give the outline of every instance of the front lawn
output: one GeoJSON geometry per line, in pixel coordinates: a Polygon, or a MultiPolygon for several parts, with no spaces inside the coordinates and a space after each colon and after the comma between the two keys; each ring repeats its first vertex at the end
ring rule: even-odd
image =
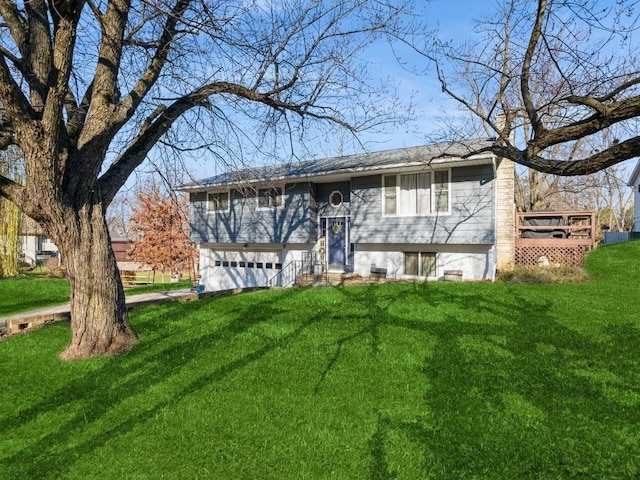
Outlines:
{"type": "MultiPolygon", "coordinates": [[[[11,315],[17,313],[55,305],[69,303],[69,285],[66,279],[49,277],[43,274],[30,273],[18,277],[0,279],[0,317],[11,315]]],[[[188,288],[193,285],[189,280],[172,283],[157,283],[127,288],[125,292],[127,296],[148,292],[188,288]]]]}
{"type": "Polygon", "coordinates": [[[184,304],[153,306],[132,310],[131,320],[142,341],[127,355],[65,364],[56,358],[69,340],[68,325],[58,324],[0,343],[0,479],[481,479],[636,478],[640,475],[640,320],[638,305],[640,270],[640,242],[599,249],[587,259],[592,281],[580,284],[537,285],[429,283],[263,291],[184,304]]]}
{"type": "Polygon", "coordinates": [[[58,304],[63,304],[69,301],[69,289],[67,280],[58,278],[52,278],[42,275],[30,273],[16,278],[6,278],[0,279],[0,317],[23,311],[31,310],[58,304]]]}

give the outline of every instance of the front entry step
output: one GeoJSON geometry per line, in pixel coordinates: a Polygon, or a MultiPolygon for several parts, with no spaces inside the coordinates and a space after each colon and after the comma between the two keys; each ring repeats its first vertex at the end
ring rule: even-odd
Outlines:
{"type": "Polygon", "coordinates": [[[321,274],[302,274],[297,277],[296,281],[296,285],[301,286],[326,285],[342,285],[344,281],[344,272],[326,272],[321,274]]]}

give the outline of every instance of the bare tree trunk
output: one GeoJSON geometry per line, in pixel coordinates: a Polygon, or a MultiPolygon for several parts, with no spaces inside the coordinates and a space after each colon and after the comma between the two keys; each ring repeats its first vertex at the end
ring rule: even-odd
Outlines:
{"type": "MultiPolygon", "coordinates": [[[[415,32],[402,19],[414,11],[410,2],[370,2],[362,0],[292,0],[290,11],[283,12],[279,2],[266,2],[260,16],[244,2],[202,2],[182,0],[167,2],[109,1],[83,8],[87,1],[4,1],[0,1],[0,150],[16,145],[24,155],[25,181],[19,182],[0,173],[0,196],[14,202],[22,212],[42,226],[60,248],[71,286],[73,340],[62,357],[68,359],[115,353],[128,349],[137,339],[128,326],[123,292],[104,218],[105,211],[124,184],[158,143],[178,152],[190,147],[191,135],[182,135],[175,122],[193,126],[187,115],[210,115],[221,128],[198,129],[195,150],[208,148],[242,126],[234,122],[233,109],[246,113],[249,102],[257,106],[256,115],[251,115],[259,129],[264,128],[264,139],[250,148],[263,155],[281,128],[293,135],[288,149],[292,150],[323,122],[354,133],[408,120],[409,114],[395,102],[378,102],[382,92],[371,87],[366,70],[361,76],[357,54],[381,38],[403,38],[415,32]],[[176,135],[166,144],[162,139],[173,131],[176,135]]],[[[254,157],[238,151],[238,159],[254,157]]],[[[240,135],[237,146],[245,145],[240,135]]]]}
{"type": "Polygon", "coordinates": [[[68,360],[120,353],[129,349],[137,342],[137,336],[129,326],[124,291],[114,254],[112,249],[102,206],[98,204],[79,209],[73,221],[65,221],[67,230],[60,241],[63,263],[66,268],[71,290],[71,319],[73,336],[70,344],[61,355],[61,359],[68,360]]]}
{"type": "MultiPolygon", "coordinates": [[[[0,278],[16,276],[18,273],[18,263],[20,250],[19,245],[20,221],[20,212],[17,206],[0,196],[0,278]]],[[[3,155],[0,159],[0,174],[4,175],[16,181],[20,181],[20,160],[15,153],[15,149],[11,149],[9,153],[3,155]]]]}

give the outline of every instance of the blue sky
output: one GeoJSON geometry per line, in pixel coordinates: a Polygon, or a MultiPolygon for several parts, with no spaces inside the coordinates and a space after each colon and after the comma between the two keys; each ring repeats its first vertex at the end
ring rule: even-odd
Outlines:
{"type": "MultiPolygon", "coordinates": [[[[390,129],[384,133],[362,134],[360,138],[369,150],[381,150],[413,146],[429,143],[429,135],[434,133],[440,126],[438,122],[439,117],[449,117],[462,114],[458,109],[458,105],[444,94],[433,70],[426,75],[415,75],[403,69],[392,55],[388,45],[384,44],[366,51],[366,58],[370,59],[372,70],[377,71],[381,78],[392,77],[399,85],[399,93],[407,99],[407,103],[412,95],[416,106],[415,119],[411,124],[390,129]]],[[[499,10],[496,0],[432,0],[424,3],[424,9],[428,23],[433,28],[437,28],[439,38],[444,41],[462,42],[473,37],[474,20],[486,19],[499,10]]],[[[355,141],[347,145],[344,151],[340,149],[340,142],[337,138],[335,143],[328,142],[311,147],[311,151],[316,158],[332,156],[344,153],[356,153],[363,150],[355,141]]],[[[226,168],[211,161],[206,161],[194,166],[192,173],[197,179],[217,174],[226,168]]],[[[409,63],[424,64],[424,60],[416,55],[407,59],[409,63]]],[[[415,0],[418,6],[424,0],[415,0]]]]}
{"type": "MultiPolygon", "coordinates": [[[[381,79],[392,78],[399,84],[398,93],[408,102],[412,96],[416,107],[415,119],[411,124],[390,129],[384,133],[362,134],[359,138],[366,144],[368,149],[381,150],[420,145],[429,142],[426,138],[437,126],[436,121],[438,117],[455,109],[457,105],[443,94],[434,73],[427,75],[415,75],[408,72],[401,67],[393,56],[387,44],[368,50],[365,55],[370,61],[371,69],[379,74],[381,79]]],[[[484,17],[495,8],[495,0],[432,0],[428,2],[421,0],[415,0],[417,5],[421,6],[426,14],[426,19],[431,28],[438,28],[440,38],[444,40],[452,39],[461,41],[472,36],[473,20],[484,17]]],[[[316,157],[325,157],[337,155],[341,153],[357,153],[363,150],[356,142],[351,142],[344,151],[340,151],[339,143],[337,139],[335,144],[328,142],[311,149],[316,157]]],[[[212,161],[204,159],[193,166],[192,176],[200,178],[216,174],[225,168],[212,161]]],[[[416,55],[407,60],[419,66],[424,64],[424,59],[416,55]]]]}
{"type": "MultiPolygon", "coordinates": [[[[438,128],[437,118],[447,114],[451,115],[457,107],[456,103],[444,94],[433,70],[426,75],[413,75],[402,69],[390,55],[382,55],[380,59],[379,71],[387,73],[401,83],[400,92],[406,94],[407,98],[412,91],[415,96],[416,110],[416,118],[411,127],[418,130],[418,134],[409,133],[410,128],[399,128],[395,131],[389,131],[387,135],[377,135],[377,140],[381,141],[381,148],[398,148],[417,145],[425,143],[425,137],[438,128]]],[[[439,38],[444,41],[450,41],[461,42],[473,37],[474,20],[484,18],[492,13],[496,9],[495,1],[451,0],[433,0],[426,5],[427,20],[432,27],[437,29],[439,38]]],[[[415,54],[408,62],[414,61],[418,65],[425,62],[415,54]]]]}

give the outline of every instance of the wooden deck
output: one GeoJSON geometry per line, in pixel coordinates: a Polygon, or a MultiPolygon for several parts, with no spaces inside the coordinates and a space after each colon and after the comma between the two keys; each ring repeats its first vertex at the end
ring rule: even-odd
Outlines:
{"type": "Polygon", "coordinates": [[[596,246],[596,221],[595,212],[586,211],[552,211],[550,212],[517,212],[516,217],[515,261],[516,265],[537,265],[543,258],[550,263],[568,264],[578,266],[582,264],[585,253],[596,246]]]}

